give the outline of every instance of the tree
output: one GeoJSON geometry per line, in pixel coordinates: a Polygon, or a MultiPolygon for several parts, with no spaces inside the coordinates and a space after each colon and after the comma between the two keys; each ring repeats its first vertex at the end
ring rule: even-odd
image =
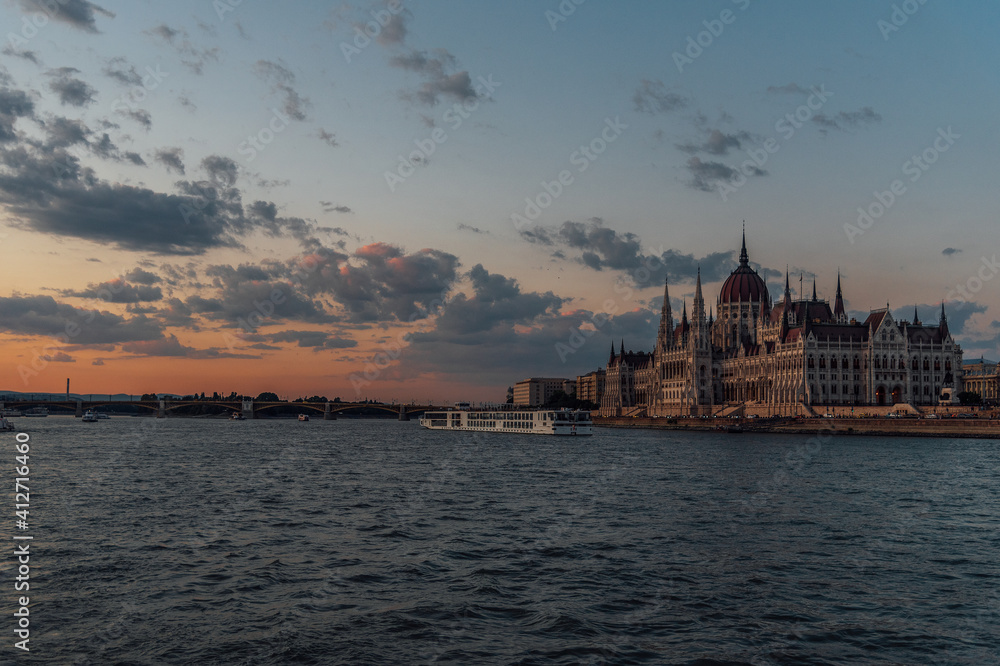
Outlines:
{"type": "Polygon", "coordinates": [[[143,401],[154,401],[158,400],[158,396],[155,394],[146,393],[148,394],[142,394],[141,399],[143,401]]]}
{"type": "Polygon", "coordinates": [[[969,391],[964,391],[957,394],[961,405],[978,405],[982,403],[981,395],[975,392],[969,391]]]}
{"type": "Polygon", "coordinates": [[[276,393],[270,392],[262,392],[253,400],[260,402],[280,402],[279,398],[276,393]]]}

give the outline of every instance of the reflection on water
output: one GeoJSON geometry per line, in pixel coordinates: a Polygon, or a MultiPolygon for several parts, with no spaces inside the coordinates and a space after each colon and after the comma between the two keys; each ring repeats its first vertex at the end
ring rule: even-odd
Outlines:
{"type": "Polygon", "coordinates": [[[18,423],[32,432],[32,526],[37,559],[32,588],[32,653],[18,663],[221,663],[688,664],[995,663],[999,647],[1000,462],[995,442],[971,440],[828,438],[602,430],[587,440],[421,430],[415,422],[343,419],[327,422],[115,418],[95,424],[52,417],[18,423]]]}

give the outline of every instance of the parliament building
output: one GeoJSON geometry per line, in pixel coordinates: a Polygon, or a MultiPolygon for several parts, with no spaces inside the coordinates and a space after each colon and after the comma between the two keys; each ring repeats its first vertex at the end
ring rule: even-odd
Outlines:
{"type": "Polygon", "coordinates": [[[817,298],[814,280],[811,297],[793,300],[786,271],[784,298],[773,304],[764,280],[750,265],[744,235],[739,264],[721,287],[713,315],[707,315],[699,271],[690,317],[685,303],[679,324],[674,321],[666,285],[655,348],[649,353],[610,349],[600,410],[602,416],[668,416],[751,413],[762,415],[816,415],[828,411],[824,407],[899,407],[951,404],[962,389],[962,350],[950,335],[943,305],[938,322],[922,324],[915,309],[913,321],[897,321],[887,308],[871,311],[866,320],[847,319],[839,276],[834,303],[817,298]]]}

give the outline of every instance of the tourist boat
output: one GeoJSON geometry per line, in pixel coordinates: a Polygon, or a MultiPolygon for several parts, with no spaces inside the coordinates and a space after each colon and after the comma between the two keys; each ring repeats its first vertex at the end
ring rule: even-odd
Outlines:
{"type": "Polygon", "coordinates": [[[49,416],[49,410],[44,407],[36,407],[28,410],[24,412],[23,417],[45,417],[49,416]]]}
{"type": "Polygon", "coordinates": [[[588,436],[593,434],[593,422],[589,411],[562,409],[553,410],[513,409],[483,410],[472,410],[464,407],[452,410],[424,413],[419,422],[421,426],[428,429],[551,435],[574,436],[588,436]]]}
{"type": "Polygon", "coordinates": [[[84,422],[97,422],[100,418],[91,410],[89,410],[83,415],[82,420],[84,422]]]}
{"type": "Polygon", "coordinates": [[[246,417],[240,412],[235,412],[235,411],[230,415],[230,420],[238,421],[239,420],[246,420],[246,417]]]}
{"type": "Polygon", "coordinates": [[[299,414],[298,416],[298,420],[301,421],[309,421],[310,419],[308,415],[306,414],[299,414]]]}
{"type": "Polygon", "coordinates": [[[24,415],[21,411],[13,408],[5,408],[0,411],[0,417],[16,417],[24,415]]]}
{"type": "Polygon", "coordinates": [[[6,418],[0,415],[0,431],[12,431],[16,429],[13,423],[6,418]]]}

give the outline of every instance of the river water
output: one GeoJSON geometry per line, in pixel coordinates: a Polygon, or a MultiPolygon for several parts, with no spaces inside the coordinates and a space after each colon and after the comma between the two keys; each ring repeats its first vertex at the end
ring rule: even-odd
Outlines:
{"type": "MultiPolygon", "coordinates": [[[[1000,645],[1000,447],[996,441],[916,438],[833,438],[598,429],[590,439],[423,431],[417,424],[383,420],[244,421],[118,417],[89,425],[68,417],[16,420],[30,435],[31,536],[31,653],[12,649],[14,618],[5,612],[1,664],[997,664],[1000,645]]],[[[0,433],[8,469],[9,535],[13,536],[13,433],[0,433]]],[[[15,608],[13,556],[2,559],[3,608],[15,608]]]]}

